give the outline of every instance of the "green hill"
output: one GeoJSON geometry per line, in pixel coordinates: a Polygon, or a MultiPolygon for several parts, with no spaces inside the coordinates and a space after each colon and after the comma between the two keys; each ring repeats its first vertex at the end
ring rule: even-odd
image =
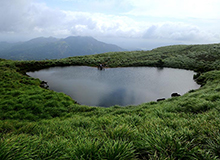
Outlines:
{"type": "Polygon", "coordinates": [[[220,56],[220,44],[212,44],[208,45],[190,45],[161,47],[150,51],[122,52],[112,52],[87,56],[81,56],[55,60],[31,61],[13,61],[0,59],[0,129],[0,159],[127,159],[207,159],[220,159],[220,136],[219,132],[220,124],[220,56]],[[95,66],[100,63],[105,63],[110,67],[141,66],[148,66],[180,68],[193,70],[199,72],[194,77],[197,82],[203,86],[199,90],[192,90],[182,96],[168,99],[164,101],[146,103],[136,106],[129,106],[125,107],[115,106],[108,108],[104,108],[85,106],[79,105],[67,95],[46,89],[40,87],[41,81],[24,75],[27,71],[56,66],[81,65],[95,66]]]}

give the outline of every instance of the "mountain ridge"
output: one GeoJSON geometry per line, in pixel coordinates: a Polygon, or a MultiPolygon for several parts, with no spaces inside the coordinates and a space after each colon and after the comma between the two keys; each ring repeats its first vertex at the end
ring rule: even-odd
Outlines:
{"type": "Polygon", "coordinates": [[[92,37],[71,36],[64,38],[60,39],[52,37],[39,37],[32,39],[28,41],[16,43],[0,42],[0,58],[15,60],[36,60],[53,59],[57,59],[71,57],[76,56],[89,55],[102,53],[109,52],[122,51],[126,51],[126,50],[116,45],[104,43],[104,42],[99,41],[92,37]]]}

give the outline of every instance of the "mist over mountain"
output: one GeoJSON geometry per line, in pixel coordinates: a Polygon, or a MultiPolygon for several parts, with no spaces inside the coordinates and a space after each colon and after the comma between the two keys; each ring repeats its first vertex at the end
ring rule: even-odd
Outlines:
{"type": "Polygon", "coordinates": [[[53,37],[45,38],[46,37],[41,37],[29,40],[30,41],[16,43],[0,42],[0,58],[16,60],[36,60],[53,59],[57,59],[75,56],[88,55],[109,52],[120,51],[124,51],[126,50],[117,46],[118,45],[109,44],[99,41],[91,37],[72,36],[62,39],[58,39],[53,37]]]}

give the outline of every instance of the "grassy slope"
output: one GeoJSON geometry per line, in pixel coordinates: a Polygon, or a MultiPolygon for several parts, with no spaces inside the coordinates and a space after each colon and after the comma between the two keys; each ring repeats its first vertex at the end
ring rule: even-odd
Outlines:
{"type": "Polygon", "coordinates": [[[90,56],[68,58],[59,60],[47,61],[0,61],[0,76],[1,82],[0,93],[0,138],[0,159],[100,159],[214,159],[220,159],[220,136],[219,132],[220,124],[220,68],[219,64],[220,56],[220,44],[213,45],[179,46],[171,46],[159,48],[151,51],[144,51],[117,53],[108,53],[90,56]],[[161,102],[151,102],[136,106],[101,108],[78,105],[69,97],[64,94],[51,91],[39,87],[41,81],[22,75],[25,71],[38,69],[57,65],[61,66],[70,65],[86,65],[95,66],[100,63],[105,63],[110,67],[123,66],[152,66],[182,68],[194,70],[202,73],[196,80],[204,86],[197,90],[193,90],[183,96],[169,99],[161,102]]]}

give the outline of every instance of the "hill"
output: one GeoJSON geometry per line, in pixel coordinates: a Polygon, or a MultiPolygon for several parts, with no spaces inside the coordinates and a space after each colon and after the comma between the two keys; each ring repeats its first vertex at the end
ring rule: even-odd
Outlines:
{"type": "Polygon", "coordinates": [[[0,45],[0,58],[16,60],[36,60],[53,59],[57,59],[75,56],[88,55],[107,52],[118,51],[123,51],[125,50],[115,45],[103,43],[91,37],[81,37],[79,36],[75,37],[71,36],[64,39],[57,39],[52,37],[46,38],[42,37],[36,38],[26,42],[14,43],[1,42],[0,45]]]}
{"type": "Polygon", "coordinates": [[[128,160],[141,159],[173,159],[214,160],[220,159],[220,132],[219,134],[220,123],[220,44],[213,44],[209,45],[196,45],[170,46],[158,48],[151,51],[119,52],[114,52],[101,54],[73,57],[56,60],[28,61],[15,61],[0,59],[0,152],[0,159],[95,159],[99,160],[104,159],[124,159],[128,160]],[[56,66],[83,65],[94,66],[102,62],[106,62],[109,67],[140,66],[169,67],[188,69],[198,71],[194,78],[202,86],[197,90],[192,90],[185,94],[179,97],[170,98],[163,101],[146,103],[136,106],[125,106],[127,107],[114,106],[107,108],[85,106],[78,104],[68,96],[62,93],[58,93],[41,87],[41,81],[24,75],[27,71],[56,66]]]}

